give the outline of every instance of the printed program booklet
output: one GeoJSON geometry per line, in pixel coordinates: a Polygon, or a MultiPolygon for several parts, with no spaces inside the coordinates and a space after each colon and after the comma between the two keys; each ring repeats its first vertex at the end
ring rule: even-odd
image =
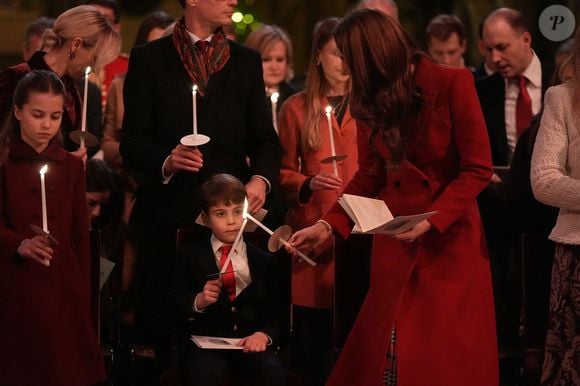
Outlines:
{"type": "Polygon", "coordinates": [[[338,200],[340,205],[355,223],[352,233],[381,234],[393,235],[401,233],[411,229],[417,224],[423,220],[428,218],[437,213],[436,211],[413,215],[393,217],[390,211],[384,201],[370,198],[347,194],[343,194],[338,200]]]}
{"type": "Polygon", "coordinates": [[[243,346],[236,345],[242,340],[239,338],[227,338],[223,337],[201,336],[191,335],[191,340],[199,347],[205,349],[232,349],[234,350],[243,349],[243,346]]]}

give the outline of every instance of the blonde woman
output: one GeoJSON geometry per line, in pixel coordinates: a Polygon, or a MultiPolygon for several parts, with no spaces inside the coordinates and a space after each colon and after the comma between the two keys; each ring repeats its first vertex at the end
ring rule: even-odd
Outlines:
{"type": "Polygon", "coordinates": [[[81,128],[82,100],[74,80],[83,78],[86,67],[90,66],[97,71],[116,57],[120,51],[121,41],[120,36],[100,13],[93,6],[79,6],[63,12],[56,20],[53,28],[46,30],[43,37],[43,46],[42,50],[35,52],[28,61],[11,67],[0,72],[0,121],[5,121],[12,108],[12,95],[19,80],[26,74],[32,70],[48,70],[57,74],[65,85],[67,94],[65,102],[65,109],[62,122],[63,145],[66,150],[73,151],[79,157],[85,157],[86,150],[77,150],[78,146],[68,138],[68,133],[81,128]]]}
{"type": "Polygon", "coordinates": [[[580,92],[578,86],[580,78],[580,29],[577,30],[572,55],[568,63],[563,65],[560,74],[561,79],[566,79],[566,74],[572,73],[571,79],[562,84],[548,89],[544,99],[544,110],[533,151],[531,165],[531,183],[535,198],[545,204],[559,208],[556,224],[548,237],[556,243],[552,273],[548,328],[545,351],[545,356],[541,381],[541,385],[580,385],[580,371],[578,359],[580,355],[580,298],[578,293],[580,278],[580,128],[580,92]]]}
{"type": "MultiPolygon", "coordinates": [[[[283,151],[280,181],[281,188],[290,205],[286,222],[296,230],[314,224],[336,200],[357,169],[357,141],[355,120],[350,115],[348,100],[350,77],[335,43],[332,33],[340,20],[335,17],[319,22],[315,28],[311,57],[305,90],[289,98],[282,108],[280,119],[280,139],[283,151]],[[330,136],[325,109],[329,104],[334,110],[331,120],[336,153],[349,155],[337,164],[338,175],[334,175],[332,164],[321,164],[321,160],[331,155],[330,136]]],[[[305,379],[307,385],[323,385],[331,366],[331,307],[334,282],[334,261],[331,252],[325,247],[316,252],[318,264],[315,268],[299,262],[294,263],[292,279],[293,333],[295,340],[293,350],[297,370],[305,379]]]]}

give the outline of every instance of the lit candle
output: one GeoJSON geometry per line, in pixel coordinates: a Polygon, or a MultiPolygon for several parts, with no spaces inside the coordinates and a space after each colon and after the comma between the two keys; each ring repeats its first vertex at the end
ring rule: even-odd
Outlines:
{"type": "Polygon", "coordinates": [[[193,116],[193,135],[197,135],[197,105],[196,98],[198,87],[195,83],[192,88],[192,96],[193,116]]]}
{"type": "MultiPolygon", "coordinates": [[[[82,118],[81,131],[84,133],[86,130],[87,111],[88,89],[88,81],[89,75],[91,71],[91,67],[89,65],[85,70],[84,84],[83,99],[82,114],[82,118]]],[[[80,147],[83,148],[85,147],[85,143],[84,134],[80,136],[80,147]]]]}
{"type": "Polygon", "coordinates": [[[49,232],[47,222],[47,212],[46,197],[45,178],[45,174],[47,170],[47,165],[45,164],[40,170],[41,190],[42,213],[42,228],[44,232],[48,234],[49,232]]]}
{"type": "MultiPolygon", "coordinates": [[[[332,108],[331,106],[327,106],[325,109],[327,120],[328,127],[329,131],[329,135],[331,151],[331,155],[332,157],[336,157],[335,144],[334,145],[333,131],[331,118],[332,108]]],[[[337,158],[333,158],[332,162],[333,166],[333,171],[334,175],[338,177],[337,163],[336,159],[337,158]]]]}
{"type": "MultiPolygon", "coordinates": [[[[296,251],[297,254],[304,260],[309,264],[312,266],[316,266],[316,262],[315,262],[303,253],[297,249],[292,246],[289,242],[282,238],[279,238],[278,241],[284,245],[296,251]]],[[[261,228],[267,233],[271,236],[275,233],[251,215],[251,214],[247,213],[246,216],[250,221],[254,222],[257,226],[261,228]]]]}
{"type": "Polygon", "coordinates": [[[273,92],[275,93],[272,93],[270,98],[271,102],[272,112],[272,119],[275,130],[278,134],[277,112],[277,104],[279,97],[279,93],[277,92],[273,92]]]}

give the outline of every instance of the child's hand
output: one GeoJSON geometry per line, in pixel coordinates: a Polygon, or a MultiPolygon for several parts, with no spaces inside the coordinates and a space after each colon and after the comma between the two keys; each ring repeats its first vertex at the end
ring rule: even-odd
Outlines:
{"type": "Polygon", "coordinates": [[[217,302],[222,285],[222,280],[218,279],[207,281],[203,289],[196,298],[196,306],[199,311],[214,303],[217,302]]]}
{"type": "Polygon", "coordinates": [[[84,162],[86,165],[87,156],[87,151],[86,147],[79,147],[78,149],[70,153],[72,154],[83,160],[83,164],[84,162]]]}
{"type": "Polygon", "coordinates": [[[265,351],[269,340],[268,336],[262,332],[257,332],[243,339],[238,343],[238,346],[243,346],[243,353],[256,353],[265,351]]]}
{"type": "Polygon", "coordinates": [[[53,257],[53,249],[49,245],[47,237],[43,235],[38,235],[30,239],[26,239],[22,241],[20,245],[17,249],[17,253],[24,258],[30,258],[35,260],[44,265],[49,265],[50,261],[53,257]]]}

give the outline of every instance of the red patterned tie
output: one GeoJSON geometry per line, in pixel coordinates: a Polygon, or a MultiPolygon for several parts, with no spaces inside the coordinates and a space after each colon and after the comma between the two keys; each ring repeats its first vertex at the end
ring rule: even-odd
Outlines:
{"type": "Polygon", "coordinates": [[[526,85],[527,81],[525,77],[521,76],[519,79],[519,93],[516,104],[516,129],[517,137],[519,137],[525,129],[529,126],[533,116],[532,107],[532,103],[531,98],[527,90],[526,85]]]}
{"type": "Polygon", "coordinates": [[[201,53],[204,60],[204,62],[207,54],[207,47],[209,46],[209,42],[204,40],[199,40],[194,44],[201,53]]]}
{"type": "Polygon", "coordinates": [[[235,299],[236,293],[236,287],[235,276],[233,270],[233,266],[231,260],[228,263],[227,267],[224,269],[222,268],[227,259],[228,255],[232,249],[232,245],[224,245],[219,249],[221,250],[220,263],[220,269],[225,273],[222,275],[223,287],[226,290],[231,302],[235,299]]]}

